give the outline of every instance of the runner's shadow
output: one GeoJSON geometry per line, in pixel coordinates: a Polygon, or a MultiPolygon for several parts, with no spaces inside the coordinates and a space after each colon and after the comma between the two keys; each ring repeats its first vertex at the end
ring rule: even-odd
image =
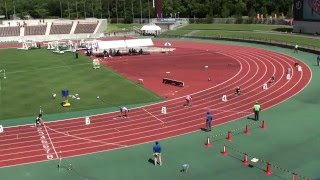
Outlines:
{"type": "Polygon", "coordinates": [[[256,120],[252,117],[248,116],[247,119],[249,119],[254,121],[256,120]]]}
{"type": "Polygon", "coordinates": [[[206,130],[208,129],[204,128],[200,128],[201,131],[208,132],[210,132],[206,130]]]}
{"type": "Polygon", "coordinates": [[[148,161],[150,164],[154,164],[154,160],[151,158],[149,158],[148,161]]]}

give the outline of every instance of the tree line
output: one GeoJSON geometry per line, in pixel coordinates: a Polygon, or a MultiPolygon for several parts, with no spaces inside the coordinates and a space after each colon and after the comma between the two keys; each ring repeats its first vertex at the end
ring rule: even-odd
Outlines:
{"type": "MultiPolygon", "coordinates": [[[[24,19],[29,16],[33,18],[60,18],[73,19],[94,17],[97,18],[119,18],[124,19],[129,22],[134,18],[155,18],[155,10],[153,7],[153,0],[0,0],[0,15],[4,15],[5,19],[10,19],[14,13],[19,18],[24,19]]],[[[210,17],[215,18],[238,17],[244,16],[255,17],[257,13],[267,15],[272,15],[277,14],[278,16],[283,14],[287,17],[292,17],[292,10],[293,0],[163,0],[163,17],[184,18],[206,18],[210,17]]]]}

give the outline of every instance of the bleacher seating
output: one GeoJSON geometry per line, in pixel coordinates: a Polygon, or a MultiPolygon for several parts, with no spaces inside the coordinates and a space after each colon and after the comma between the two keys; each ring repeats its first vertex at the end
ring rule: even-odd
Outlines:
{"type": "Polygon", "coordinates": [[[52,24],[50,31],[50,34],[69,34],[71,30],[72,26],[72,24],[52,24]]]}
{"type": "Polygon", "coordinates": [[[20,36],[20,27],[18,26],[15,26],[11,27],[0,27],[0,37],[5,37],[16,36],[20,36]]]}
{"type": "Polygon", "coordinates": [[[26,26],[25,29],[25,36],[32,35],[45,35],[47,25],[36,25],[34,26],[26,26]]]}
{"type": "Polygon", "coordinates": [[[77,24],[76,28],[74,33],[76,34],[87,33],[94,33],[95,30],[98,24],[99,23],[94,23],[90,24],[77,24]]]}

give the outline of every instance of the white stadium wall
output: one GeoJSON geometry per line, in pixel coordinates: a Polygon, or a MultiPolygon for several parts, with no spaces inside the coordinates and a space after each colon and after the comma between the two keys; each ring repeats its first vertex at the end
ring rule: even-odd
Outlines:
{"type": "Polygon", "coordinates": [[[320,22],[316,22],[300,21],[294,21],[293,24],[293,32],[297,33],[301,33],[316,34],[320,35],[320,22]]]}

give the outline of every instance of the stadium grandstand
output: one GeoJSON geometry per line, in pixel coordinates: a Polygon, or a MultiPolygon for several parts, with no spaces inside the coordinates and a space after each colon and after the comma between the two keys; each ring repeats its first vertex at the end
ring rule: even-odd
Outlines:
{"type": "Polygon", "coordinates": [[[96,38],[101,37],[103,32],[107,25],[107,19],[101,19],[89,18],[91,19],[77,20],[49,19],[37,20],[4,20],[0,26],[0,42],[22,41],[26,40],[47,41],[65,39],[70,39],[89,38],[87,37],[96,38]]]}
{"type": "Polygon", "coordinates": [[[320,1],[318,0],[295,0],[294,2],[293,11],[294,17],[293,32],[302,33],[314,34],[319,35],[320,33],[320,1]]]}

